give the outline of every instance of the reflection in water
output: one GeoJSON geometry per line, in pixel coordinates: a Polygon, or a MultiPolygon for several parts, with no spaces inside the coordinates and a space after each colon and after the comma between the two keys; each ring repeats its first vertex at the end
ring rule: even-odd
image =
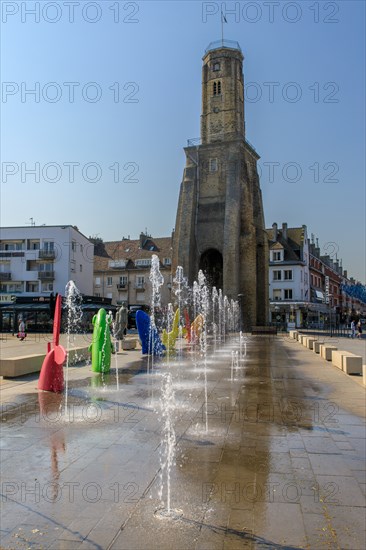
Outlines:
{"type": "MultiPolygon", "coordinates": [[[[59,480],[60,474],[58,460],[59,451],[65,453],[66,447],[64,429],[51,433],[49,441],[51,453],[50,457],[51,459],[52,485],[50,493],[47,490],[47,498],[54,503],[57,500],[59,492],[59,480]]],[[[42,424],[46,423],[53,428],[60,419],[63,394],[50,392],[39,392],[38,397],[41,419],[42,424]]]]}

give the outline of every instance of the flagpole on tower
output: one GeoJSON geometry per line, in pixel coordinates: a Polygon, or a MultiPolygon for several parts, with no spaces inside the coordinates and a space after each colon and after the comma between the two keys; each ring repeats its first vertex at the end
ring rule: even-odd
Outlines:
{"type": "Polygon", "coordinates": [[[224,32],[223,30],[224,22],[227,23],[227,20],[221,9],[221,28],[222,44],[222,48],[224,45],[224,32]]]}

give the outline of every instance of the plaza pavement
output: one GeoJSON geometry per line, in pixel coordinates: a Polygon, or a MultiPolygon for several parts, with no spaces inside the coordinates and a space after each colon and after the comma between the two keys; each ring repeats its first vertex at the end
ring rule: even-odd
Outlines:
{"type": "MultiPolygon", "coordinates": [[[[115,373],[103,376],[92,374],[88,365],[73,367],[69,372],[67,410],[64,395],[36,391],[38,374],[2,382],[1,472],[2,476],[1,548],[150,550],[227,549],[345,549],[360,550],[365,548],[365,391],[359,377],[348,376],[309,350],[286,337],[257,337],[248,338],[246,354],[237,369],[232,369],[232,351],[238,351],[238,339],[234,338],[206,362],[207,400],[205,406],[204,365],[198,351],[183,350],[181,357],[153,365],[136,350],[118,354],[111,367],[118,366],[118,388],[115,373]],[[167,518],[158,510],[168,502],[163,440],[167,419],[163,406],[168,403],[169,391],[161,399],[163,383],[169,371],[172,379],[175,396],[171,414],[176,437],[175,454],[170,477],[172,517],[167,518]],[[161,492],[161,474],[164,482],[161,492]]],[[[22,345],[23,353],[45,351],[46,343],[29,340],[22,343],[9,339],[1,342],[2,354],[13,353],[22,345]]],[[[350,351],[359,354],[363,342],[349,341],[350,351]]]]}

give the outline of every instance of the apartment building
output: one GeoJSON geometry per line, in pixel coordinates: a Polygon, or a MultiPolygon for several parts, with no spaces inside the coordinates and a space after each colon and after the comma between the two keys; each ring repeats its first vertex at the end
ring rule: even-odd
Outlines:
{"type": "Polygon", "coordinates": [[[170,237],[154,238],[141,232],[139,239],[124,238],[120,241],[104,242],[98,238],[93,241],[95,246],[94,269],[94,280],[93,295],[112,299],[112,304],[120,305],[124,302],[128,305],[149,306],[151,302],[151,284],[149,280],[152,256],[157,255],[160,261],[160,270],[164,278],[164,283],[161,288],[161,299],[162,305],[167,305],[171,300],[171,288],[172,284],[171,271],[172,246],[170,237]]]}
{"type": "MultiPolygon", "coordinates": [[[[38,326],[40,322],[36,313],[48,313],[48,305],[51,293],[64,295],[66,284],[72,279],[82,294],[91,295],[93,290],[93,265],[94,245],[74,226],[69,225],[61,226],[39,226],[33,225],[22,227],[4,227],[0,229],[0,330],[15,330],[18,316],[29,317],[29,325],[38,326]],[[34,315],[25,315],[25,310],[29,311],[32,305],[34,315]]],[[[45,326],[49,324],[49,316],[43,315],[45,326]]]]}

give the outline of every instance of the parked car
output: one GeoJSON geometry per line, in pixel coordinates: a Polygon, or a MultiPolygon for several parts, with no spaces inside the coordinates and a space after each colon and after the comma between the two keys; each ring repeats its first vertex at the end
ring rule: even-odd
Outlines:
{"type": "Polygon", "coordinates": [[[127,328],[130,329],[135,329],[137,328],[136,323],[136,314],[138,310],[142,310],[143,311],[148,312],[148,310],[147,306],[141,305],[142,306],[136,305],[132,305],[129,307],[128,314],[128,319],[127,328]]]}

